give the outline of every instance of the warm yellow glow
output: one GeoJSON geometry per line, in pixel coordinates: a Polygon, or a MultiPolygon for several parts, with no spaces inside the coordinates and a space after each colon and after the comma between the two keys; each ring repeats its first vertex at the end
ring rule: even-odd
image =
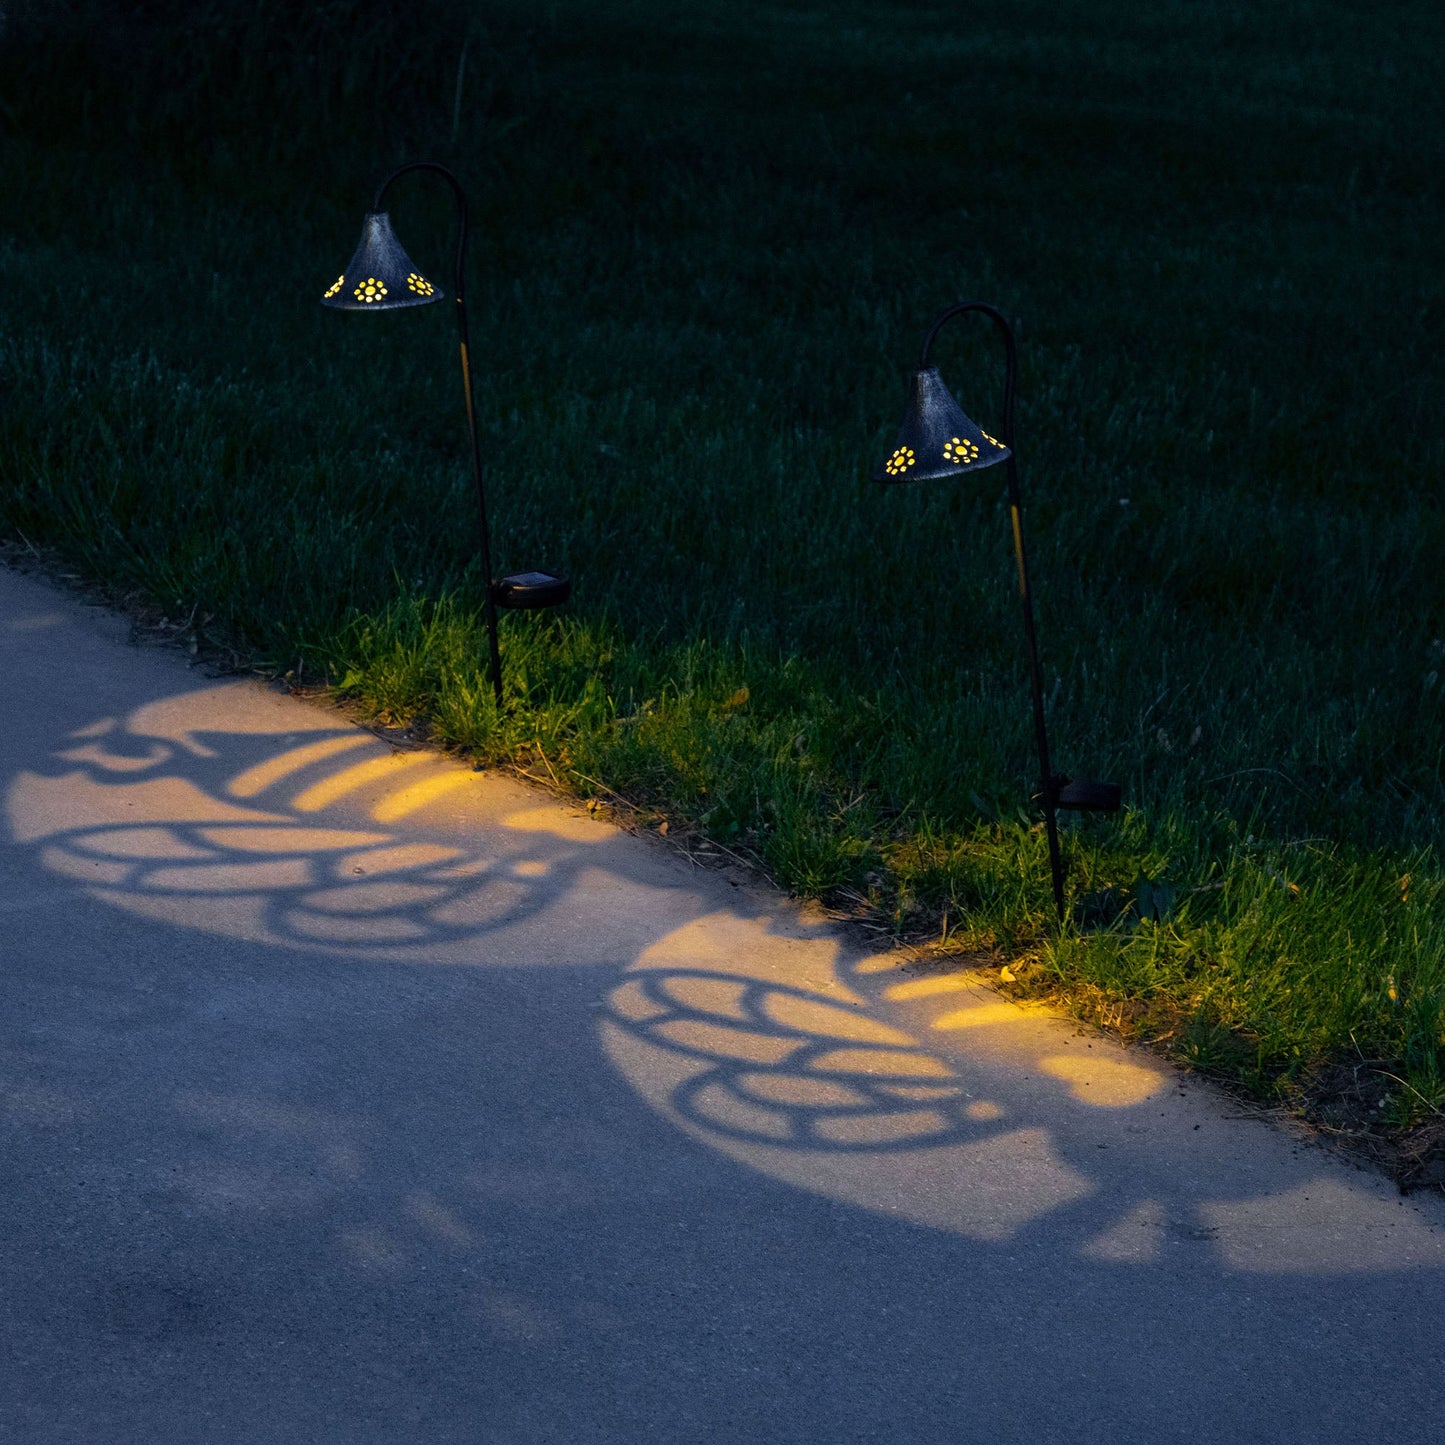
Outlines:
{"type": "Polygon", "coordinates": [[[801,938],[789,935],[774,917],[744,918],[721,909],[684,924],[644,950],[633,965],[635,970],[674,972],[689,974],[709,973],[785,986],[851,1004],[863,1004],[862,996],[843,985],[834,972],[839,945],[834,937],[801,938]]]}
{"type": "MultiPolygon", "coordinates": [[[[141,706],[128,716],[125,726],[131,736],[168,740],[198,758],[218,758],[216,749],[200,741],[200,734],[212,734],[233,739],[243,736],[263,736],[274,740],[268,746],[287,746],[299,734],[323,734],[334,736],[344,727],[333,717],[317,709],[314,717],[297,716],[287,699],[243,683],[228,683],[195,692],[175,694],[141,706]]],[[[361,736],[356,730],[345,729],[351,736],[361,736]]]]}
{"type": "Polygon", "coordinates": [[[868,976],[880,973],[895,971],[899,968],[899,961],[896,955],[890,954],[882,954],[866,958],[853,965],[853,972],[861,976],[868,976]]]}
{"type": "Polygon", "coordinates": [[[891,986],[884,991],[884,997],[891,1001],[904,1001],[941,994],[974,990],[981,988],[978,972],[972,971],[918,979],[891,986]]]}
{"type": "MultiPolygon", "coordinates": [[[[868,1112],[829,1116],[827,1110],[853,1108],[853,1098],[792,1092],[803,1079],[781,1072],[743,1071],[735,1076],[742,1092],[762,1105],[777,1103],[777,1110],[745,1113],[746,1101],[713,1073],[717,1063],[664,1044],[655,1030],[633,1030],[615,1020],[624,1010],[614,1007],[614,1017],[601,1022],[601,1039],[611,1062],[659,1113],[682,1131],[750,1167],[800,1188],[886,1215],[984,1240],[1006,1241],[1027,1224],[1093,1191],[1093,1183],[1057,1156],[1044,1129],[993,1130],[972,1124],[984,1137],[957,1137],[942,1109],[887,1111],[862,1092],[879,1086],[861,1079],[855,1094],[868,1112]]],[[[818,975],[813,986],[826,991],[829,981],[818,975]]],[[[835,1088],[841,1080],[819,1080],[835,1088]]],[[[796,972],[790,986],[801,986],[796,972]]],[[[935,1060],[935,1071],[949,1072],[935,1060]]]]}
{"type": "Polygon", "coordinates": [[[169,860],[210,859],[215,857],[214,850],[194,846],[168,829],[144,828],[107,830],[79,840],[77,846],[84,851],[109,857],[136,860],[169,860]]]}
{"type": "Polygon", "coordinates": [[[130,878],[133,867],[130,863],[81,857],[57,847],[48,847],[42,851],[41,860],[46,867],[59,875],[89,884],[122,885],[130,878]]]}
{"type": "Polygon", "coordinates": [[[796,1052],[804,1043],[799,1039],[790,1039],[693,1019],[672,1019],[658,1025],[655,1032],[671,1043],[694,1053],[755,1063],[778,1064],[796,1052]]]}
{"type": "Polygon", "coordinates": [[[345,282],[345,277],[343,273],[324,293],[322,299],[329,299],[338,294],[345,282]]]}
{"type": "Polygon", "coordinates": [[[947,1132],[950,1122],[941,1114],[930,1109],[909,1112],[853,1114],[820,1117],[813,1127],[820,1138],[836,1143],[856,1145],[897,1143],[947,1132]]]}
{"type": "Polygon", "coordinates": [[[981,1003],[944,1014],[932,1022],[933,1029],[945,1031],[1002,1025],[1016,1024],[1024,1017],[1023,1012],[1017,1005],[1006,1001],[981,1003]]]}
{"type": "Polygon", "coordinates": [[[432,284],[421,276],[415,273],[410,273],[407,278],[407,283],[410,290],[417,294],[428,297],[434,294],[434,288],[432,284]]]}
{"type": "Polygon", "coordinates": [[[962,439],[955,436],[943,446],[943,457],[953,463],[966,465],[976,461],[980,453],[977,445],[969,439],[962,439]]]}
{"type": "Polygon", "coordinates": [[[129,756],[110,752],[102,744],[88,743],[84,745],[57,752],[56,756],[67,761],[93,764],[108,772],[123,773],[142,772],[167,759],[170,754],[164,744],[156,743],[151,746],[144,757],[129,756]]]}
{"type": "Polygon", "coordinates": [[[1006,449],[1004,444],[985,431],[980,432],[988,442],[997,449],[1006,449]]]}
{"type": "Polygon", "coordinates": [[[309,892],[305,900],[307,908],[330,914],[340,913],[359,916],[425,906],[446,895],[447,890],[441,886],[389,881],[358,884],[350,883],[331,889],[320,889],[309,892]]]}
{"type": "Polygon", "coordinates": [[[872,1049],[855,1048],[832,1050],[818,1056],[811,1062],[811,1067],[819,1072],[870,1075],[933,1077],[950,1077],[953,1071],[940,1060],[930,1055],[872,1049]]]}
{"type": "Polygon", "coordinates": [[[470,891],[458,894],[449,901],[429,910],[427,916],[431,924],[483,931],[497,924],[517,909],[524,906],[532,895],[528,887],[522,882],[494,879],[470,891]]]}
{"type": "Polygon", "coordinates": [[[312,764],[371,741],[367,735],[358,733],[328,739],[291,749],[236,775],[227,785],[227,791],[237,797],[253,797],[281,779],[312,764]]]}
{"type": "Polygon", "coordinates": [[[741,1004],[748,985],[742,981],[690,976],[666,978],[663,982],[662,989],[680,1004],[703,1012],[748,1023],[752,1017],[741,1004]]]}
{"type": "Polygon", "coordinates": [[[743,1073],[738,1080],[739,1087],[758,1098],[767,1102],[788,1106],[807,1108],[868,1108],[868,1096],[842,1083],[788,1074],[766,1073],[743,1073]]]}
{"type": "Polygon", "coordinates": [[[694,1108],[704,1119],[730,1130],[761,1138],[788,1139],[794,1131],[792,1121],[786,1112],[748,1102],[720,1084],[706,1084],[693,1096],[694,1108]]]}
{"type": "Polygon", "coordinates": [[[493,871],[494,864],[485,858],[476,858],[436,870],[435,876],[451,879],[463,879],[479,877],[493,871]]]}
{"type": "Polygon", "coordinates": [[[861,1042],[907,1047],[913,1045],[913,1039],[907,1034],[876,1021],[860,1011],[852,1012],[825,1002],[809,1000],[790,993],[770,992],[765,1005],[767,1015],[774,1021],[786,1027],[815,1036],[821,1036],[861,1042]]]}
{"type": "MultiPolygon", "coordinates": [[[[384,841],[388,835],[319,828],[262,825],[249,827],[220,827],[199,829],[200,837],[218,847],[239,852],[260,853],[315,853],[353,849],[384,841]]],[[[369,851],[365,856],[369,858],[377,856],[369,851]]]]}
{"type": "Polygon", "coordinates": [[[367,304],[371,304],[380,300],[389,294],[387,288],[379,281],[374,278],[369,278],[354,289],[354,294],[357,300],[367,304]]]}
{"type": "Polygon", "coordinates": [[[933,1101],[958,1098],[960,1091],[959,1085],[931,1085],[884,1083],[875,1086],[876,1092],[890,1097],[911,1101],[933,1101]]]}
{"type": "MultiPolygon", "coordinates": [[[[343,862],[352,866],[352,872],[375,876],[430,867],[448,862],[460,856],[457,849],[437,844],[411,843],[382,848],[371,848],[343,862]]],[[[384,841],[387,835],[355,835],[377,842],[384,841]]],[[[447,869],[444,876],[455,876],[456,869],[447,869]]],[[[443,876],[437,872],[431,876],[443,876]]]]}
{"type": "Polygon", "coordinates": [[[314,812],[329,806],[349,794],[379,781],[394,777],[400,772],[426,765],[433,761],[426,754],[412,753],[370,759],[332,775],[300,793],[292,801],[292,805],[298,812],[314,812]]]}
{"type": "Polygon", "coordinates": [[[474,775],[459,768],[449,768],[430,778],[421,780],[390,794],[373,808],[372,817],[379,823],[390,824],[414,813],[445,796],[467,787],[471,782],[474,775]]]}
{"type": "MultiPolygon", "coordinates": [[[[616,831],[494,777],[484,780],[428,755],[389,756],[363,732],[248,683],[173,696],[60,738],[46,761],[4,778],[4,811],[15,843],[28,842],[53,885],[160,924],[327,955],[420,966],[592,968],[572,1006],[595,1025],[607,1062],[646,1105],[691,1142],[788,1186],[903,1222],[1000,1243],[1031,1227],[1064,1266],[1074,1253],[1115,1270],[1177,1259],[1176,1240],[1230,1270],[1316,1274],[1445,1267],[1445,1239],[1394,1201],[1303,1168],[1280,1185],[1247,1149],[1236,1198],[1203,1198],[1199,1157],[1227,1127],[1195,1094],[1176,1096],[1164,1071],[1040,1007],[1008,1004],[972,968],[924,978],[899,950],[860,959],[822,917],[779,904],[748,917],[730,900],[699,916],[720,880],[686,882],[619,849],[579,846],[617,838],[616,831]],[[1087,1213],[1068,1206],[1094,1193],[1087,1213]],[[387,809],[395,827],[372,826],[387,809]],[[422,800],[450,799],[427,813],[422,800]]],[[[442,1253],[480,1248],[465,1209],[403,1189],[386,1223],[337,1238],[381,1269],[407,1269],[418,1242],[442,1253]]],[[[175,1107],[212,1125],[318,1138],[317,1167],[338,1182],[359,1178],[369,1166],[362,1146],[331,1137],[337,1123],[242,1095],[177,1097],[175,1107]]],[[[180,1186],[263,1201],[265,1175],[215,1159],[193,1163],[180,1186]]],[[[42,1124],[75,1105],[37,1087],[20,1086],[10,1112],[42,1124]]],[[[467,1172],[464,1187],[489,1191],[490,1164],[467,1172]]],[[[199,980],[214,960],[203,944],[188,951],[199,980]]],[[[516,1301],[496,1308],[530,1330],[516,1301]]],[[[542,1201],[542,1184],[517,1186],[542,1201]]]]}
{"type": "Polygon", "coordinates": [[[894,451],[885,464],[885,470],[888,475],[901,475],[914,465],[916,459],[913,450],[907,447],[901,447],[894,451]]]}
{"type": "Polygon", "coordinates": [[[632,1022],[642,1022],[665,1015],[670,1011],[649,996],[639,981],[632,979],[612,992],[609,999],[609,1006],[618,1016],[632,1022]]]}
{"type": "Polygon", "coordinates": [[[208,865],[156,869],[147,876],[147,887],[157,892],[201,893],[210,894],[243,893],[305,887],[313,881],[312,865],[307,859],[286,859],[274,861],[250,863],[224,862],[208,865]]]}
{"type": "Polygon", "coordinates": [[[213,798],[192,782],[172,776],[125,784],[98,783],[78,771],[51,778],[23,771],[15,777],[8,798],[9,817],[16,842],[27,842],[80,828],[153,824],[164,826],[185,823],[281,823],[289,821],[284,816],[232,805],[213,798]]]}
{"type": "Polygon", "coordinates": [[[1091,1052],[1088,1056],[1081,1054],[1055,1055],[1038,1059],[1038,1066],[1042,1072],[1067,1082],[1074,1097],[1082,1102],[1099,1107],[1116,1108],[1129,1107],[1143,1102],[1165,1088],[1166,1077],[1155,1070],[1105,1057],[1094,1057],[1091,1052]]]}
{"type": "Polygon", "coordinates": [[[562,813],[554,806],[526,809],[508,814],[501,820],[504,827],[517,831],[542,833],[567,842],[594,844],[606,841],[611,835],[611,830],[601,823],[589,818],[562,813]]]}

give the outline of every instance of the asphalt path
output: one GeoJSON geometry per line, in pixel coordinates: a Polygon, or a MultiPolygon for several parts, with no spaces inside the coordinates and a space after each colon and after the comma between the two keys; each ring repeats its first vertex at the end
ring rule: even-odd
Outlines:
{"type": "Polygon", "coordinates": [[[129,645],[127,622],[32,579],[0,571],[0,1199],[0,1440],[24,1442],[935,1442],[1441,1442],[1445,1430],[1440,1318],[1445,1210],[1436,1194],[1409,1197],[1142,1054],[999,998],[969,971],[872,955],[750,878],[618,830],[537,789],[379,739],[333,712],[255,681],[208,677],[179,652],[129,645]]]}

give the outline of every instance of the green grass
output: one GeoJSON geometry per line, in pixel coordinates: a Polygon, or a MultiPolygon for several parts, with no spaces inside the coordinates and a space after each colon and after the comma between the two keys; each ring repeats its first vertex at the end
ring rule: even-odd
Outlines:
{"type": "MultiPolygon", "coordinates": [[[[381,715],[416,718],[489,760],[537,755],[583,793],[607,788],[758,858],[786,888],[871,907],[902,934],[1026,954],[1030,980],[1153,1033],[1195,1064],[1277,1093],[1333,1059],[1368,1057],[1399,1076],[1392,1116],[1405,1123],[1445,1104],[1445,924],[1441,924],[1445,635],[1441,268],[1445,23],[1424,0],[1359,13],[1332,0],[1134,6],[1103,0],[991,6],[593,3],[280,6],[235,0],[131,6],[25,0],[0,41],[0,160],[11,205],[0,255],[0,526],[121,590],[137,590],[263,666],[325,676],[381,715]],[[1071,899],[1103,926],[1052,931],[1045,850],[1022,804],[1034,775],[1019,620],[999,471],[972,486],[871,487],[864,479],[901,414],[902,379],[932,313],[961,296],[991,300],[1021,321],[1019,444],[1055,758],[1061,770],[1124,781],[1127,811],[1068,825],[1071,899]],[[416,156],[452,163],[473,199],[470,310],[500,569],[557,564],[576,580],[563,613],[503,619],[510,716],[495,714],[484,674],[470,485],[448,308],[355,318],[315,304],[349,256],[376,178],[416,156]]],[[[987,326],[956,323],[935,353],[971,415],[996,421],[1001,361],[987,326]]],[[[446,283],[450,199],[422,177],[399,184],[391,208],[408,250],[446,283]]]]}

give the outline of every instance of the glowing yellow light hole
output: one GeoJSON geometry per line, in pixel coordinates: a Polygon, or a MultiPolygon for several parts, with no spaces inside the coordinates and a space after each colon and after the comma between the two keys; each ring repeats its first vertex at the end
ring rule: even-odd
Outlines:
{"type": "Polygon", "coordinates": [[[943,457],[955,464],[970,464],[979,457],[978,445],[970,440],[953,437],[943,448],[943,457]]]}

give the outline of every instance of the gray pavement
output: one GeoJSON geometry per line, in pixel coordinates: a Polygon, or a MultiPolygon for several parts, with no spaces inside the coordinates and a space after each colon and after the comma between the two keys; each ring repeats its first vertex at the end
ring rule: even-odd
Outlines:
{"type": "Polygon", "coordinates": [[[1386,1183],[1241,1112],[1209,1089],[1054,1017],[1007,1004],[972,977],[858,952],[825,923],[740,875],[695,867],[662,842],[628,836],[518,782],[387,745],[331,712],[255,683],[208,679],[177,654],[126,646],[126,623],[32,580],[0,571],[0,669],[7,705],[0,759],[0,1441],[395,1442],[783,1441],[1438,1442],[1445,1438],[1440,1312],[1445,1214],[1438,1196],[1399,1197],[1386,1183]]]}

